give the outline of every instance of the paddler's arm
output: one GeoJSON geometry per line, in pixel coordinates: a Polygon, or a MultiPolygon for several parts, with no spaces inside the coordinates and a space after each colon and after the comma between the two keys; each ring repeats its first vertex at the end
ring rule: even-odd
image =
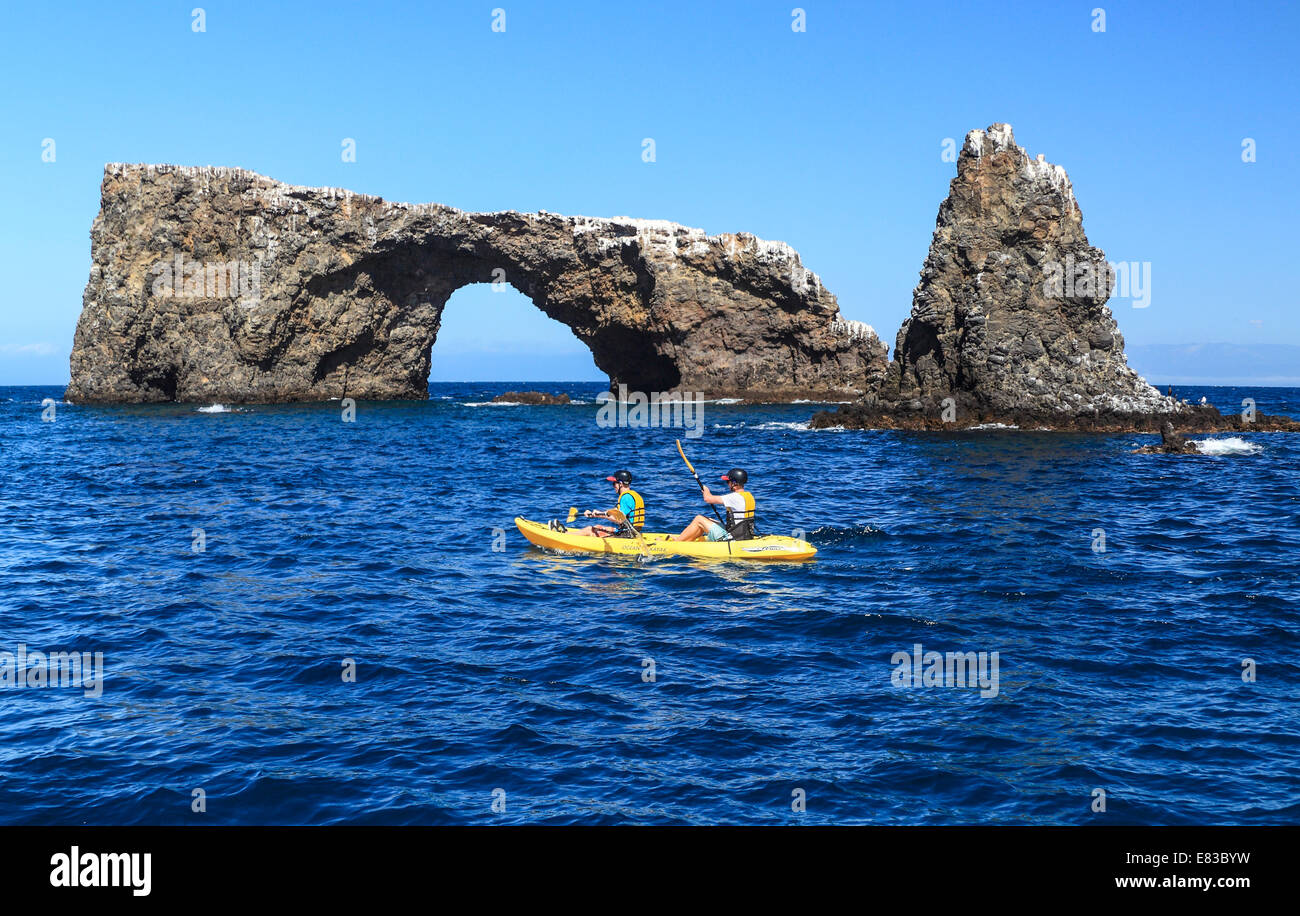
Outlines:
{"type": "Polygon", "coordinates": [[[724,501],[722,497],[712,494],[707,485],[702,487],[702,494],[706,503],[713,504],[722,504],[724,501]]]}

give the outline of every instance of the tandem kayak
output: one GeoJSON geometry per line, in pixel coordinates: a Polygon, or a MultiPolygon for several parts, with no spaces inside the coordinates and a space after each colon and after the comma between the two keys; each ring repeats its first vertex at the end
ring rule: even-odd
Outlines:
{"type": "MultiPolygon", "coordinates": [[[[727,560],[790,561],[811,559],[816,553],[816,548],[805,541],[791,537],[770,535],[746,540],[708,541],[703,540],[679,542],[670,540],[670,535],[665,533],[643,533],[647,555],[656,557],[675,556],[727,560]]],[[[515,524],[526,539],[536,546],[562,551],[638,556],[643,552],[636,539],[629,537],[614,537],[602,538],[552,530],[545,524],[516,517],[515,524]]]]}

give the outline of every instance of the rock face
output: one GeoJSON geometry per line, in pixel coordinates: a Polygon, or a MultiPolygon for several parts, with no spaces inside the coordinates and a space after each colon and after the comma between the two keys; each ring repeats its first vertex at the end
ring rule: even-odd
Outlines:
{"type": "MultiPolygon", "coordinates": [[[[857,403],[814,418],[814,426],[957,428],[983,423],[1097,430],[1157,429],[1165,419],[1205,429],[1243,428],[1211,408],[1196,408],[1162,394],[1126,365],[1124,343],[1108,305],[1114,274],[1102,251],[1091,246],[1083,230],[1081,212],[1064,169],[1029,155],[1015,142],[1010,125],[998,124],[967,134],[947,199],[941,204],[931,246],[883,383],[857,403]]],[[[1276,418],[1260,417],[1258,429],[1276,418]]]]}
{"type": "Polygon", "coordinates": [[[360,398],[426,398],[431,351],[446,301],[462,285],[485,282],[509,283],[585,341],[612,385],[647,392],[677,390],[762,399],[856,397],[873,388],[884,374],[886,349],[867,325],[842,319],[835,298],[789,246],[745,234],[713,236],[668,222],[517,213],[471,213],[436,204],[409,205],[339,190],[289,186],[244,170],[112,164],[105,168],[100,212],[92,227],[92,266],[74,342],[68,399],[74,402],[214,401],[233,402],[360,398]]]}
{"type": "Polygon", "coordinates": [[[986,131],[970,131],[958,159],[958,173],[939,211],[935,233],[914,294],[911,314],[898,333],[894,360],[879,394],[882,403],[938,411],[941,400],[953,396],[960,412],[1071,414],[1111,411],[1176,412],[1179,402],[1163,397],[1127,366],[1121,336],[1106,302],[1110,298],[1111,270],[1102,251],[1089,245],[1070,182],[1063,168],[1031,157],[1015,142],[1010,125],[994,124],[986,131]]]}

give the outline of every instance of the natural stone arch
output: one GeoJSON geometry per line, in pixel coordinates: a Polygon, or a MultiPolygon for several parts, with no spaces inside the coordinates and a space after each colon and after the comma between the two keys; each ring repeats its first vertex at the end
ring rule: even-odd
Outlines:
{"type": "Polygon", "coordinates": [[[347,394],[359,398],[426,398],[430,354],[447,300],[461,286],[504,279],[585,342],[612,385],[643,391],[683,390],[771,399],[853,396],[871,388],[885,371],[885,348],[867,326],[841,319],[835,298],[789,246],[744,234],[716,236],[662,221],[565,217],[547,213],[471,213],[436,204],[408,205],[340,190],[293,187],[237,169],[110,165],[105,169],[101,208],[92,229],[92,268],[74,344],[69,399],[76,401],[266,401],[323,399],[347,394]],[[204,282],[159,288],[159,273],[175,263],[188,281],[199,268],[237,264],[259,279],[256,297],[204,282]]]}
{"type": "MultiPolygon", "coordinates": [[[[352,310],[363,311],[354,336],[320,354],[313,372],[313,383],[339,383],[345,374],[349,393],[357,397],[423,397],[444,309],[454,293],[467,286],[505,282],[535,304],[544,315],[565,325],[590,349],[597,367],[609,375],[612,385],[626,384],[631,390],[660,391],[675,389],[681,381],[677,366],[655,346],[653,329],[632,328],[618,321],[602,320],[603,310],[595,300],[601,294],[613,300],[627,295],[616,286],[638,284],[636,276],[616,276],[604,289],[553,294],[557,280],[520,257],[511,257],[510,245],[485,253],[449,248],[441,239],[363,258],[342,271],[317,278],[305,288],[300,309],[315,303],[331,309],[337,304],[346,323],[352,310]],[[378,338],[366,316],[383,313],[378,338]]],[[[491,334],[491,324],[485,324],[485,334],[491,334]]]]}

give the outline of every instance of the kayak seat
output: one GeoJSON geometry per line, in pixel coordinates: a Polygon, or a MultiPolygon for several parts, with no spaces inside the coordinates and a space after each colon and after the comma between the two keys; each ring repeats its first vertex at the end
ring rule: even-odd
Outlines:
{"type": "Polygon", "coordinates": [[[759,537],[754,517],[736,520],[731,509],[727,509],[726,517],[726,524],[725,528],[731,540],[751,540],[759,537]]]}

